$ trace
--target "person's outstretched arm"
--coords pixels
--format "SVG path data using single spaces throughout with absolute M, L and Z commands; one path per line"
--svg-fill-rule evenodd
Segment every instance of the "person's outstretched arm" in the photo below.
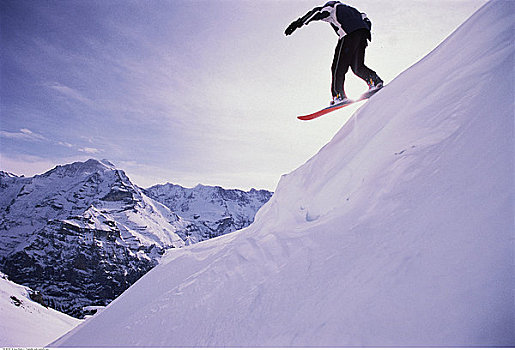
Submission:
M 330 16 L 330 10 L 329 6 L 325 6 L 321 7 L 317 7 L 313 9 L 307 13 L 303 16 L 294 21 L 289 25 L 285 31 L 285 35 L 290 35 L 297 29 L 303 26 L 308 24 L 312 21 L 321 20 Z

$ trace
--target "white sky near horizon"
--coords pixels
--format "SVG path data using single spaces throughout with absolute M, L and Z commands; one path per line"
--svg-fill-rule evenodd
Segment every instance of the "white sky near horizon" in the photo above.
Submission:
M 3 0 L 0 5 L 0 170 L 31 176 L 45 171 L 57 165 L 90 158 L 107 159 L 126 172 L 135 183 L 143 187 L 169 182 L 191 187 L 199 183 L 240 189 L 259 188 L 274 190 L 280 176 L 293 170 L 305 162 L 329 141 L 361 103 L 311 122 L 299 122 L 295 116 L 312 112 L 326 105 L 330 99 L 330 67 L 337 37 L 326 22 L 313 22 L 286 38 L 284 31 L 289 23 L 325 1 L 316 1 L 158 0 L 111 0 L 53 1 Z M 377 72 L 387 83 L 427 54 L 487 1 L 485 0 L 354 0 L 347 3 L 367 13 L 373 24 L 372 41 L 367 49 L 366 64 Z M 346 87 L 348 94 L 356 98 L 367 86 L 349 72 Z

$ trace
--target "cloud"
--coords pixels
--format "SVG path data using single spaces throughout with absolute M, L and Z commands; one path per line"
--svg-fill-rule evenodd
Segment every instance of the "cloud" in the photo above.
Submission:
M 89 154 L 95 154 L 100 153 L 100 150 L 96 149 L 97 148 L 87 147 L 82 147 L 84 148 L 79 148 L 78 151 L 83 152 Z
M 59 141 L 57 143 L 58 145 L 70 148 L 71 148 L 75 147 L 71 144 L 67 142 Z
M 34 132 L 27 128 L 23 128 L 16 132 L 12 132 L 0 130 L 0 137 L 13 140 L 29 142 L 42 142 L 68 148 L 73 149 L 79 152 L 89 154 L 97 154 L 102 151 L 98 149 L 93 147 L 80 147 L 71 143 L 63 141 L 52 140 L 38 133 Z
M 0 131 L 0 136 L 11 139 L 30 141 L 48 141 L 48 139 L 42 135 L 34 132 L 26 128 L 23 128 L 16 132 Z
M 65 96 L 72 99 L 88 105 L 92 105 L 93 101 L 83 95 L 77 90 L 64 85 L 57 82 L 53 82 L 46 85 L 47 87 L 59 92 L 60 93 Z

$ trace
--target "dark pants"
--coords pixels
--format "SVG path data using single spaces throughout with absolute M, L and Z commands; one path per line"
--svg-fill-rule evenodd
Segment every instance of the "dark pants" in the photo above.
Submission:
M 344 38 L 339 40 L 336 48 L 331 69 L 332 73 L 332 83 L 331 88 L 333 97 L 340 93 L 345 96 L 344 84 L 345 76 L 350 66 L 355 75 L 366 81 L 370 86 L 370 79 L 374 80 L 377 76 L 375 72 L 365 66 L 364 62 L 365 56 L 365 50 L 367 46 L 367 39 L 370 35 L 368 31 L 364 29 L 361 29 L 354 32 L 347 34 Z

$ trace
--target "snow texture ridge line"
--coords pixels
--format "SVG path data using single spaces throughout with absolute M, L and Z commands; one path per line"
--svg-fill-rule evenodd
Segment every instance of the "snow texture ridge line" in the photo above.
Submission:
M 67 347 L 79 346 L 256 347 L 365 346 L 369 347 L 490 346 L 515 346 L 515 311 L 514 220 L 515 183 L 514 175 L 514 63 L 515 2 L 499 0 L 488 2 L 433 51 L 386 86 L 358 110 L 326 146 L 297 170 L 282 177 L 272 198 L 259 211 L 253 224 L 241 231 L 167 253 L 160 264 L 99 313 L 51 345 Z

